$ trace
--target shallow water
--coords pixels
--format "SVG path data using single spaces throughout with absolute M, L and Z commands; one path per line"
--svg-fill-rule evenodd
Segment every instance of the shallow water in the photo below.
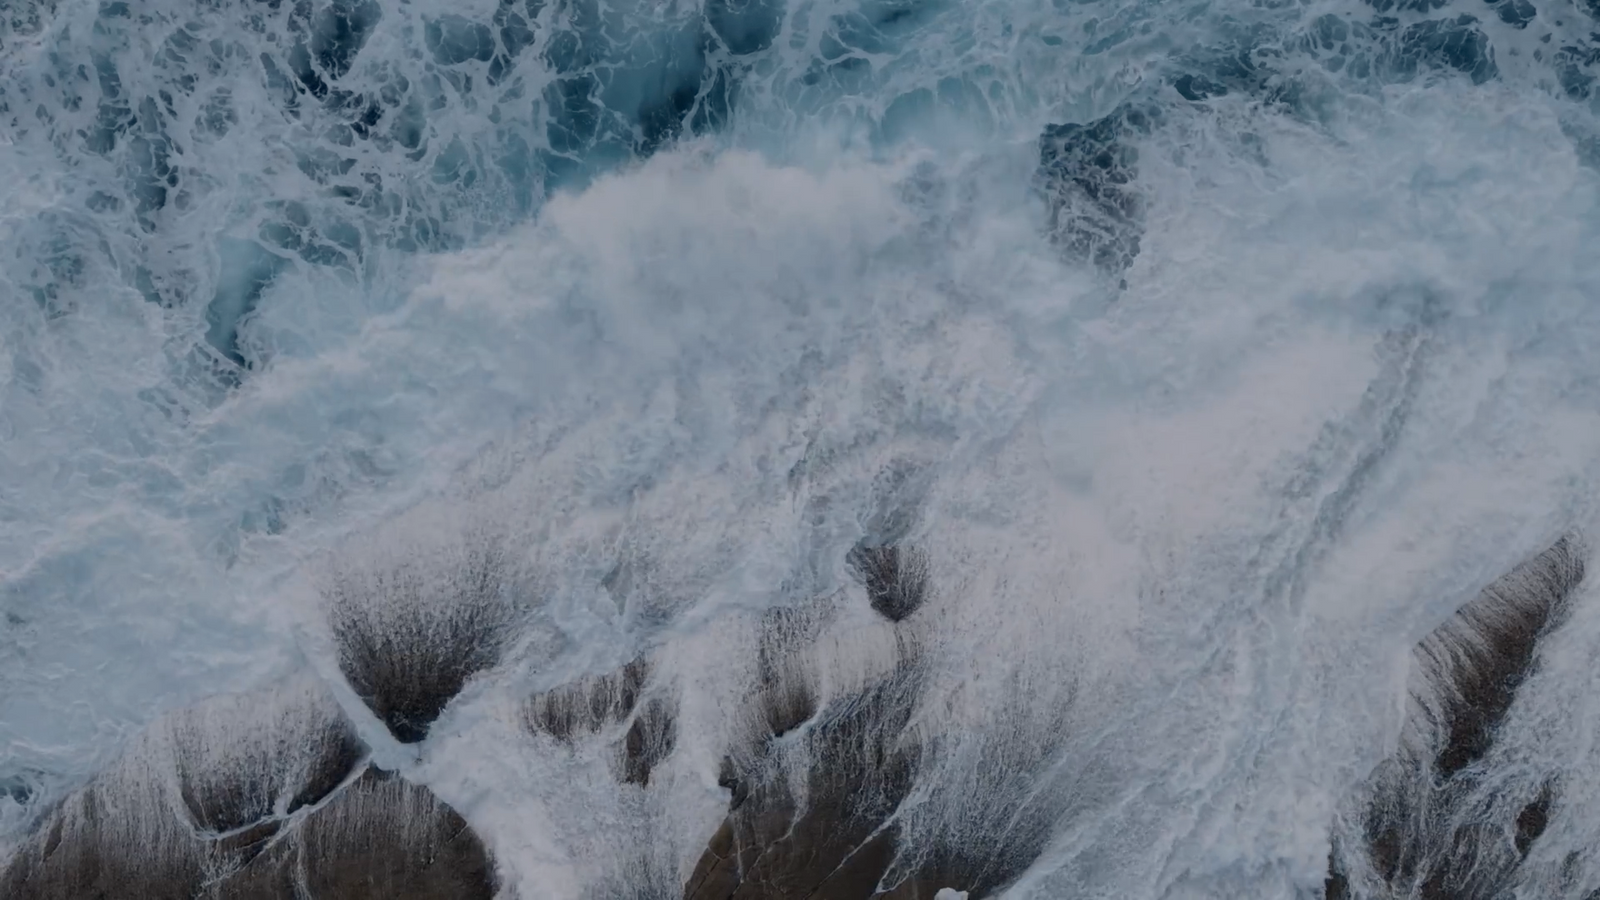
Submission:
M 434 791 L 483 838 L 507 897 L 678 896 L 731 802 L 718 766 L 746 744 L 767 641 L 827 707 L 915 660 L 918 674 L 900 744 L 917 756 L 900 823 L 902 848 L 987 847 L 1007 834 L 1030 849 L 1006 897 L 1321 897 L 1334 834 L 1355 834 L 1367 776 L 1401 744 L 1412 647 L 1488 583 L 1569 533 L 1594 533 L 1600 438 L 1599 122 L 1592 97 L 1600 11 L 1567 0 L 1163 3 L 884 0 L 610 3 L 471 0 L 210 0 L 195 4 L 16 0 L 0 13 L 0 825 L 12 843 L 165 715 L 210 696 L 321 677 L 381 766 Z M 1600 599 L 1580 585 L 1489 750 L 1486 823 L 1554 778 L 1548 825 L 1501 891 L 1581 899 L 1600 887 L 1599 703 Z M 340 649 L 339 579 L 413 578 L 351 602 L 439 647 L 483 547 L 494 547 L 492 647 L 444 684 L 423 741 L 372 714 Z M 646 695 L 672 704 L 675 737 L 642 784 L 613 771 L 629 718 L 560 740 L 525 726 L 528 697 L 650 658 Z M 897 625 L 876 614 L 850 556 L 855 546 L 912 545 L 927 555 L 927 601 Z M 816 770 L 828 742 L 778 738 L 762 765 Z

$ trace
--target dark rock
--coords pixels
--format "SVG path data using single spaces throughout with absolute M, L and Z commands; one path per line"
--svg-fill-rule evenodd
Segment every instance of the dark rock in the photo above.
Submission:
M 12 900 L 71 898 L 216 898 L 296 896 L 292 889 L 250 894 L 217 879 L 222 873 L 251 870 L 296 828 L 288 813 L 323 800 L 352 778 L 365 752 L 335 703 L 312 680 L 243 695 L 213 698 L 163 719 L 134 742 L 119 761 L 59 805 L 26 841 L 0 876 L 0 895 Z
M 814 717 L 817 712 L 817 699 L 815 689 L 808 678 L 784 674 L 765 678 L 757 697 L 757 703 L 762 722 L 771 737 L 781 737 L 793 731 Z
M 1093 265 L 1112 275 L 1127 270 L 1138 253 L 1145 200 L 1136 187 L 1138 152 L 1133 142 L 1152 131 L 1156 113 L 1126 103 L 1110 114 L 1091 123 L 1049 126 L 1041 138 L 1039 183 L 1049 214 L 1048 228 L 1052 238 L 1072 260 Z
M 676 712 L 671 704 L 663 698 L 652 698 L 640 710 L 626 734 L 620 749 L 622 781 L 647 787 L 652 771 L 671 754 L 676 744 Z
M 643 698 L 651 670 L 648 660 L 641 656 L 615 672 L 600 676 L 587 677 L 534 696 L 524 708 L 524 724 L 532 733 L 545 733 L 566 744 L 586 734 L 597 734 L 610 726 L 627 724 L 627 729 L 616 746 L 617 777 L 625 783 L 647 786 L 652 771 L 676 748 L 676 704 L 662 695 Z
M 980 738 L 971 758 L 984 761 L 965 775 L 959 792 L 970 800 L 929 817 L 918 815 L 919 808 L 901 809 L 895 818 L 907 834 L 917 836 L 882 880 L 880 897 L 890 900 L 929 900 L 946 887 L 980 898 L 998 895 L 1039 858 L 1065 812 L 1065 795 L 1052 787 L 1048 774 L 1070 730 L 1064 704 L 1043 708 L 1024 698 L 1028 688 L 1014 679 L 1005 692 L 1003 720 L 1029 722 L 1028 727 L 1003 735 L 993 734 Z
M 338 645 L 340 669 L 355 692 L 401 743 L 419 743 L 448 703 L 474 675 L 496 664 L 518 618 L 507 563 L 498 546 L 486 541 L 465 548 L 458 558 L 435 562 L 433 570 L 424 570 L 416 560 L 404 561 L 385 571 L 337 574 L 327 592 L 333 633 Z
M 1477 766 L 1487 755 L 1523 681 L 1533 669 L 1539 640 L 1563 621 L 1569 598 L 1583 578 L 1585 566 L 1577 540 L 1565 538 L 1493 583 L 1420 642 L 1414 650 L 1411 711 L 1400 753 L 1383 763 L 1370 780 L 1365 812 L 1365 849 L 1372 872 L 1392 890 L 1428 898 L 1489 898 L 1503 895 L 1522 860 L 1546 827 L 1555 792 L 1549 783 L 1517 812 L 1514 822 L 1495 822 L 1459 815 L 1463 805 L 1485 782 Z M 1343 849 L 1336 844 L 1330 863 L 1326 897 L 1351 896 Z
M 767 613 L 759 649 L 760 691 L 751 699 L 757 715 L 751 748 L 736 747 L 721 763 L 718 782 L 730 791 L 729 813 L 709 842 L 683 889 L 684 900 L 786 900 L 790 898 L 929 900 L 943 887 L 965 890 L 977 898 L 993 894 L 1016 879 L 1041 853 L 1060 810 L 1053 801 L 1036 802 L 1038 765 L 1057 747 L 1058 728 L 1038 747 L 1013 747 L 1008 766 L 996 766 L 973 787 L 975 796 L 1015 797 L 1018 801 L 962 810 L 963 820 L 956 829 L 919 829 L 917 846 L 904 846 L 908 812 L 903 806 L 925 761 L 924 746 L 908 728 L 922 693 L 925 671 L 915 644 L 901 644 L 893 670 L 859 690 L 821 706 L 801 651 L 819 639 L 819 618 L 805 609 L 778 609 Z M 875 553 L 867 558 L 881 566 L 891 555 Z M 892 566 L 897 571 L 906 565 L 903 554 Z
M 274 900 L 292 897 L 341 898 L 384 898 L 388 900 L 489 900 L 497 891 L 493 865 L 484 846 L 460 816 L 425 789 L 371 769 L 303 819 L 270 821 L 215 841 L 200 840 L 126 782 L 102 781 L 73 797 L 23 849 L 0 877 L 0 894 L 11 900 L 61 900 L 78 897 L 106 900 Z
M 748 786 L 744 802 L 737 803 L 705 851 L 684 889 L 685 900 L 827 897 L 834 900 L 872 897 L 894 856 L 897 830 L 889 818 L 910 791 L 918 753 L 903 737 L 921 683 L 916 665 L 908 664 L 858 694 L 831 705 L 805 735 L 805 748 L 810 765 L 803 793 L 796 791 L 775 759 L 762 760 L 735 778 Z
M 761 733 L 754 736 L 760 741 L 785 736 L 813 718 L 818 710 L 817 688 L 809 671 L 798 658 L 797 648 L 809 645 L 816 638 L 818 621 L 804 611 L 780 608 L 769 611 L 764 617 L 758 652 L 758 685 L 754 700 Z
M 160 794 L 149 785 L 108 773 L 68 798 L 17 851 L 0 877 L 0 895 L 12 900 L 61 900 L 65 898 L 188 900 L 199 896 L 204 877 L 204 853 L 198 841 L 160 805 Z
M 290 813 L 321 801 L 356 771 L 367 751 L 335 703 L 319 690 L 296 692 L 295 703 L 273 709 L 270 696 L 251 694 L 214 700 L 175 717 L 169 731 L 180 799 L 196 827 L 202 831 L 219 834 L 245 829 L 279 814 Z
M 1492 742 L 1495 731 L 1515 697 L 1515 692 L 1532 668 L 1538 640 L 1563 619 L 1568 598 L 1583 579 L 1585 566 L 1575 542 L 1565 537 L 1543 553 L 1493 583 L 1417 646 L 1415 656 L 1423 693 L 1421 708 L 1433 732 L 1443 739 L 1432 761 L 1438 775 L 1447 778 L 1483 756 Z
M 926 554 L 921 549 L 892 546 L 878 547 L 859 545 L 848 554 L 848 560 L 866 587 L 870 604 L 874 610 L 892 622 L 901 622 L 917 611 L 925 601 L 929 574 Z
M 1329 871 L 1324 883 L 1324 900 L 1350 900 L 1351 892 L 1348 878 L 1340 867 L 1337 850 L 1332 850 L 1329 856 Z
M 892 882 L 893 870 L 883 876 L 882 889 L 872 895 L 873 900 L 932 900 L 942 888 L 950 888 L 966 893 L 974 900 L 997 895 L 1020 876 L 1040 855 L 1051 834 L 1050 824 L 1024 810 L 1018 821 L 997 823 L 993 831 L 976 830 L 977 839 L 941 842 L 930 848 L 912 848 L 921 852 L 911 854 L 918 862 L 911 874 Z
M 1550 807 L 1553 800 L 1553 791 L 1547 784 L 1537 797 L 1520 811 L 1517 817 L 1513 843 L 1519 855 L 1525 858 L 1533 843 L 1544 833 L 1548 825 Z
M 370 768 L 329 803 L 299 823 L 293 834 L 226 882 L 220 894 L 230 898 L 278 898 L 296 896 L 323 898 L 385 898 L 389 900 L 488 900 L 496 894 L 494 867 L 482 842 L 457 813 L 424 788 Z M 298 889 L 282 894 L 284 884 Z
M 580 733 L 597 733 L 607 725 L 623 722 L 632 714 L 650 673 L 649 662 L 642 657 L 607 675 L 584 678 L 535 696 L 529 701 L 524 714 L 525 725 L 533 732 L 548 734 L 562 741 L 571 741 Z

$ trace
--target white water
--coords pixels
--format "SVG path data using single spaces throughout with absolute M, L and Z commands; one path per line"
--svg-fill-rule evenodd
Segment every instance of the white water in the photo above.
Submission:
M 335 680 L 314 587 L 335 548 L 341 558 L 448 545 L 470 527 L 509 534 L 539 584 L 539 609 L 519 653 L 456 700 L 417 754 L 358 722 L 378 754 L 461 810 L 526 897 L 570 897 L 630 874 L 628 851 L 688 872 L 726 807 L 715 773 L 750 678 L 753 613 L 845 592 L 821 656 L 831 692 L 865 676 L 892 640 L 852 591 L 843 557 L 886 502 L 915 505 L 914 535 L 932 557 L 935 598 L 916 624 L 936 648 L 935 693 L 917 727 L 944 741 L 930 820 L 960 830 L 992 753 L 1010 747 L 1060 809 L 1049 848 L 1011 897 L 1318 897 L 1337 807 L 1397 739 L 1408 648 L 1486 582 L 1571 528 L 1595 532 L 1600 429 L 1598 177 L 1580 152 L 1595 113 L 1562 89 L 1553 49 L 1586 42 L 1587 13 L 1555 0 L 1523 31 L 1470 4 L 1494 47 L 1498 76 L 1478 85 L 1446 65 L 1360 78 L 1297 42 L 1323 14 L 1370 20 L 1363 4 L 929 3 L 860 54 L 870 65 L 806 78 L 856 0 L 791 4 L 771 50 L 711 61 L 744 79 L 729 120 L 638 161 L 599 137 L 572 152 L 591 170 L 545 180 L 526 173 L 547 145 L 547 48 L 581 13 L 551 6 L 511 76 L 490 87 L 488 61 L 430 62 L 426 23 L 445 11 L 489 23 L 493 2 L 389 2 L 340 86 L 374 95 L 404 74 L 424 120 L 421 148 L 353 138 L 307 93 L 289 117 L 259 58 L 289 56 L 289 11 L 260 3 L 136 4 L 127 18 L 67 0 L 0 35 L 0 578 L 0 773 L 30 786 L 27 804 L 0 797 L 9 834 L 105 763 L 158 712 L 310 667 Z M 1526 870 L 1527 896 L 1581 897 L 1600 885 L 1599 597 L 1584 596 L 1519 700 L 1503 751 L 1519 784 L 1561 772 L 1568 786 Z M 1045 125 L 1100 117 L 1126 97 L 1154 97 L 1168 115 L 1141 144 L 1138 187 L 1149 199 L 1141 250 L 1121 290 L 1051 246 L 1032 181 Z M 682 692 L 679 747 L 646 793 L 613 784 L 599 750 L 574 756 L 516 731 L 514 708 L 529 692 L 610 668 L 653 648 Z M 1227 45 L 1252 27 L 1302 92 L 1290 106 L 1244 91 L 1192 105 L 1163 83 L 1175 60 Z M 681 3 L 612 6 L 618 93 L 645 92 L 700 30 L 701 8 Z M 239 374 L 211 375 L 216 311 L 246 290 L 245 242 L 298 221 L 300 248 L 269 247 L 285 261 L 238 332 Z M 148 191 L 157 120 L 178 176 L 159 209 L 139 210 Z M 86 149 L 96 119 L 121 102 L 138 117 L 109 150 Z M 397 199 L 360 206 L 330 192 L 366 174 Z M 909 466 L 917 496 L 880 499 L 882 472 Z M 325 151 L 356 160 L 342 176 L 302 161 Z M 115 98 L 94 70 L 96 56 L 119 73 Z M 202 123 L 222 103 L 233 113 L 225 134 Z M 601 586 L 620 563 L 632 591 Z

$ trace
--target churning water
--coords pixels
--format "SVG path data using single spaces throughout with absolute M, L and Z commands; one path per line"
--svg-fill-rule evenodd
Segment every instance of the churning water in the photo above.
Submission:
M 1600 593 L 1581 577 L 1600 515 L 1600 3 L 1569 0 L 0 0 L 0 851 L 17 897 L 519 897 L 528 900 L 932 897 L 941 887 L 1007 898 L 1586 897 L 1600 888 Z M 337 882 L 406 866 L 428 870 L 382 890 Z

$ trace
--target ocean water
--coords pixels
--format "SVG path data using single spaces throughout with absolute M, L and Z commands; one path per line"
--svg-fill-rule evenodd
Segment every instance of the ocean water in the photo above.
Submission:
M 899 820 L 903 869 L 919 848 L 1022 848 L 1000 887 L 1008 898 L 1323 897 L 1333 845 L 1358 833 L 1364 784 L 1403 744 L 1414 646 L 1493 580 L 1600 517 L 1600 8 L 1584 0 L 451 0 L 2 0 L 0 25 L 0 841 L 9 848 L 163 718 L 219 696 L 313 682 L 332 694 L 375 762 L 450 804 L 485 843 L 507 898 L 677 897 L 730 805 L 719 761 L 743 744 L 773 632 L 824 707 L 917 661 L 902 742 L 919 755 Z M 1588 898 L 1600 885 L 1600 595 L 1580 584 L 1499 728 L 1470 816 L 1500 830 L 1544 784 L 1560 786 L 1521 865 L 1484 896 Z M 399 740 L 346 665 L 352 622 L 442 621 L 467 592 L 459 575 L 491 557 L 498 568 L 492 625 L 462 640 L 478 653 L 421 740 Z M 643 658 L 674 734 L 640 784 L 613 771 L 620 724 L 560 741 L 524 726 L 527 699 Z M 872 612 L 851 548 L 916 545 L 928 599 L 899 624 Z M 794 773 L 827 763 L 812 743 L 779 753 Z

